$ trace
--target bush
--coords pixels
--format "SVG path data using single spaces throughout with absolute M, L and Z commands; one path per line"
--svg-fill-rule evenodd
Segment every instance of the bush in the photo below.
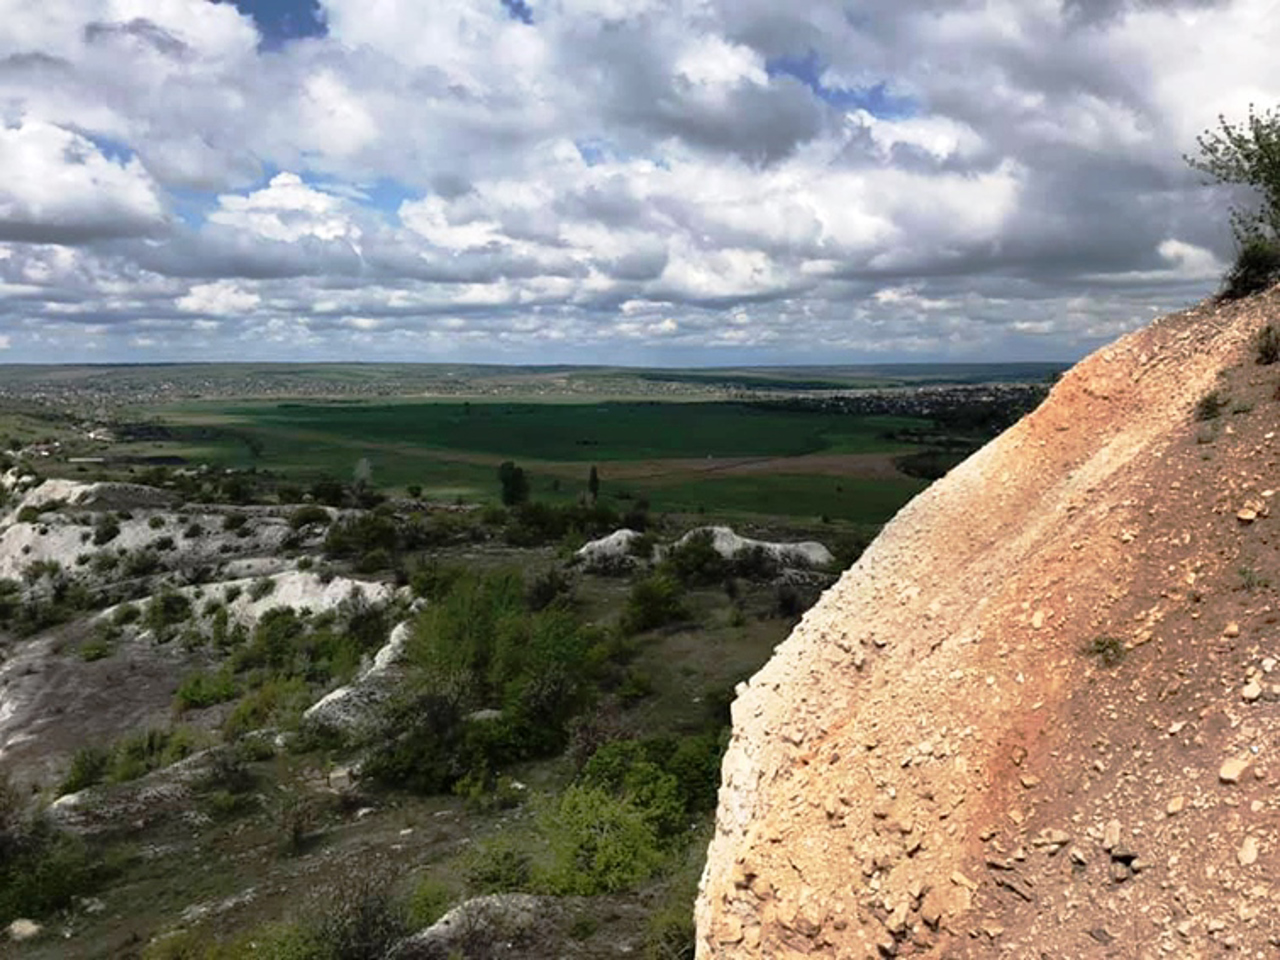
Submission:
M 378 513 L 366 513 L 341 519 L 331 525 L 325 538 L 324 549 L 327 555 L 334 558 L 349 557 L 359 557 L 378 549 L 395 554 L 400 544 L 395 521 L 391 518 Z
M 714 547 L 714 536 L 710 530 L 697 530 L 683 542 L 670 548 L 663 563 L 671 573 L 682 583 L 689 586 L 706 586 L 720 582 L 728 573 L 729 565 Z
M 650 878 L 661 868 L 665 860 L 656 831 L 643 812 L 628 800 L 616 797 L 602 788 L 575 784 L 567 788 L 557 803 L 547 807 L 539 819 L 539 825 L 550 846 L 552 863 L 538 885 L 559 895 L 593 896 L 632 888 Z
M 1255 337 L 1256 357 L 1257 363 L 1261 365 L 1271 365 L 1280 360 L 1280 329 L 1273 323 L 1269 322 L 1260 329 Z
M 148 528 L 154 530 L 162 529 L 166 524 L 165 518 L 158 515 L 153 515 L 148 520 Z
M 98 546 L 102 546 L 116 538 L 120 531 L 119 524 L 113 515 L 106 514 L 99 519 L 94 527 L 92 542 Z
M 1280 279 L 1280 243 L 1255 237 L 1243 243 L 1237 252 L 1236 259 L 1225 277 L 1220 297 L 1225 300 L 1241 299 L 1267 289 Z
M 1084 655 L 1096 658 L 1103 666 L 1110 667 L 1116 666 L 1125 660 L 1127 652 L 1124 642 L 1120 638 L 1112 636 L 1097 636 L 1083 650 Z
M 58 796 L 75 793 L 101 782 L 105 776 L 110 762 L 110 754 L 103 748 L 91 745 L 79 748 L 74 755 L 70 768 L 57 789 Z
M 1229 404 L 1229 400 L 1217 390 L 1213 390 L 1203 395 L 1197 402 L 1194 411 L 1194 417 L 1196 421 L 1209 421 L 1219 417 Z
M 508 839 L 500 837 L 480 844 L 465 861 L 464 874 L 468 891 L 473 895 L 480 895 L 527 891 L 531 889 L 533 869 L 532 857 L 526 851 Z
M 458 892 L 454 886 L 431 876 L 425 876 L 418 881 L 409 897 L 407 908 L 407 918 L 410 930 L 422 930 L 434 924 L 459 900 Z
M 215 673 L 200 671 L 187 675 L 180 683 L 174 698 L 174 707 L 179 713 L 192 709 L 201 709 L 234 699 L 237 694 L 234 678 L 229 670 L 224 669 Z
M 324 909 L 314 923 L 315 938 L 323 949 L 322 956 L 328 960 L 382 960 L 396 943 L 409 933 L 404 910 L 392 894 L 390 877 L 375 869 L 349 874 L 345 880 L 323 892 Z
M 147 604 L 144 625 L 154 631 L 158 639 L 164 639 L 173 627 L 180 625 L 190 619 L 192 612 L 191 602 L 186 596 L 171 589 L 165 589 L 153 596 Z
M 628 595 L 621 620 L 621 629 L 628 634 L 639 633 L 685 619 L 688 615 L 682 600 L 682 592 L 679 582 L 664 573 L 656 573 L 637 582 Z
M 261 577 L 253 582 L 249 589 L 248 595 L 251 601 L 260 601 L 268 596 L 274 591 L 276 584 L 274 579 L 270 577 Z
M 6 922 L 15 917 L 43 917 L 57 910 L 70 906 L 75 897 L 88 895 L 103 879 L 107 871 L 101 860 L 94 856 L 82 840 L 55 828 L 42 817 L 25 818 L 12 811 L 0 825 L 0 921 Z
M 332 519 L 328 511 L 319 505 L 312 504 L 299 507 L 292 512 L 289 519 L 290 528 L 296 531 L 313 524 L 327 526 Z

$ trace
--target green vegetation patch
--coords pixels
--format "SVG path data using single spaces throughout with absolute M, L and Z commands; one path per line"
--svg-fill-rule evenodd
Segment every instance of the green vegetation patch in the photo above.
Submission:
M 263 458 L 270 462 L 277 451 L 272 448 L 284 433 L 340 443 L 356 440 L 368 444 L 402 444 L 435 450 L 465 451 L 503 457 L 558 461 L 596 461 L 705 457 L 793 456 L 824 451 L 852 453 L 898 451 L 903 445 L 882 436 L 892 430 L 926 423 L 903 417 L 853 417 L 842 413 L 770 408 L 740 403 L 436 404 L 343 405 L 286 403 L 271 407 L 236 407 L 232 412 L 246 424 L 246 430 L 267 429 L 271 435 L 260 438 Z

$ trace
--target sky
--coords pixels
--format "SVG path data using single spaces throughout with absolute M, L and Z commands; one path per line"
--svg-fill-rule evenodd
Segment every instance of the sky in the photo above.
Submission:
M 696 365 L 926 361 L 1072 360 L 1157 316 L 1208 296 L 1232 256 L 1228 201 L 1182 160 L 1221 113 L 1233 120 L 1280 102 L 1280 3 L 1270 0 L 432 0 L 0 0 L 0 362 L 327 360 Z

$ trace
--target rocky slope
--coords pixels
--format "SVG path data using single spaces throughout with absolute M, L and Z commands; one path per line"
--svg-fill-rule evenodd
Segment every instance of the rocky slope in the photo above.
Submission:
M 1234 305 L 1207 304 L 1160 320 L 1089 357 L 1063 378 L 1042 407 L 914 500 L 809 614 L 733 704 L 734 736 L 724 763 L 717 827 L 698 903 L 698 956 L 1210 956 L 1232 948 L 1247 956 L 1269 955 L 1280 942 L 1280 798 L 1280 727 L 1276 592 L 1280 571 L 1270 506 L 1279 477 L 1277 367 L 1255 364 L 1254 337 L 1280 306 L 1280 288 Z M 1216 419 L 1197 420 L 1198 403 L 1213 389 L 1227 402 Z

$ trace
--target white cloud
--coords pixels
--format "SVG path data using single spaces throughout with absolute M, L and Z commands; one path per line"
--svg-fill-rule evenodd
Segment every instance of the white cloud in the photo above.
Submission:
M 261 298 L 257 293 L 245 289 L 239 284 L 233 281 L 219 281 L 211 283 L 194 285 L 187 294 L 176 300 L 177 308 L 185 312 L 218 315 L 230 315 L 243 314 L 251 311 L 261 303 Z
M 92 323 L 107 351 L 145 340 L 151 350 L 241 356 L 246 348 L 349 357 L 356 344 L 371 356 L 457 355 L 615 360 L 611 339 L 682 351 L 681 358 L 831 359 L 840 356 L 1011 356 L 1024 349 L 1066 356 L 1211 289 L 1232 249 L 1221 206 L 1180 160 L 1217 114 L 1280 101 L 1279 29 L 1266 0 L 913 5 L 867 0 L 853 19 L 839 0 L 783 5 L 767 0 L 549 0 L 535 4 L 532 26 L 510 17 L 496 0 L 324 0 L 329 35 L 263 53 L 250 20 L 232 5 L 193 0 L 0 0 L 6 28 L 0 36 L 0 241 L 0 337 L 39 328 L 64 345 Z M 821 92 L 777 69 L 780 56 L 820 74 Z
M 78 133 L 28 117 L 11 126 L 0 127 L 0 238 L 22 241 L 76 242 L 94 238 L 127 236 L 155 232 L 164 228 L 166 216 L 163 202 L 154 183 L 137 160 L 114 161 L 105 156 L 93 142 Z

